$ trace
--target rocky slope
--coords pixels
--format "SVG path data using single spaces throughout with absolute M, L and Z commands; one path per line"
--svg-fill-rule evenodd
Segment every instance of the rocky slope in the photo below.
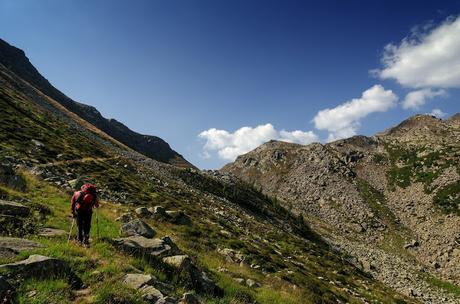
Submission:
M 418 303 L 377 281 L 351 263 L 350 257 L 331 246 L 307 225 L 303 218 L 293 215 L 277 202 L 246 183 L 219 172 L 200 172 L 192 168 L 182 168 L 157 161 L 133 150 L 126 143 L 91 124 L 65 107 L 46 91 L 24 79 L 6 65 L 0 64 L 0 196 L 0 302 L 39 303 L 319 303 Z M 68 215 L 70 194 L 84 182 L 96 183 L 103 203 L 97 215 L 93 217 L 92 248 L 82 248 L 66 238 L 72 223 Z M 11 60 L 20 62 L 22 57 Z
M 225 173 L 231 173 L 271 196 L 278 198 L 279 202 L 295 214 L 302 215 L 308 223 L 332 244 L 351 255 L 355 264 L 381 281 L 401 292 L 427 303 L 460 303 L 460 297 L 460 150 L 460 122 L 458 114 L 444 121 L 427 115 L 417 115 L 406 120 L 397 126 L 372 137 L 358 136 L 325 144 L 316 143 L 305 146 L 275 141 L 269 142 L 240 157 L 233 163 L 226 165 L 221 171 Z
M 183 167 L 194 167 L 179 154 L 170 148 L 169 144 L 159 137 L 139 134 L 131 130 L 123 124 L 114 119 L 105 119 L 96 108 L 74 101 L 55 88 L 38 72 L 25 55 L 24 51 L 10 45 L 0 38 L 0 63 L 11 73 L 13 73 L 44 94 L 56 101 L 88 122 L 120 142 L 140 153 L 146 156 L 159 161 L 172 164 Z

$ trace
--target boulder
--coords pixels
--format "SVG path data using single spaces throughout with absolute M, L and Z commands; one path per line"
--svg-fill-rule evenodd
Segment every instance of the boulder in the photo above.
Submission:
M 159 216 L 163 216 L 163 217 L 167 216 L 166 211 L 167 210 L 163 207 L 161 206 L 157 206 L 153 207 L 151 211 L 154 215 Z M 150 208 L 149 209 L 150 211 Z
M 140 207 L 135 209 L 135 213 L 139 215 L 140 216 L 147 217 L 152 215 L 152 213 L 145 207 Z
M 15 202 L 0 200 L 0 215 L 25 217 L 29 215 L 30 213 L 30 208 L 23 205 L 19 203 Z
M 66 278 L 71 286 L 77 289 L 83 286 L 81 279 L 75 275 L 66 262 L 59 259 L 38 255 L 32 255 L 25 260 L 19 262 L 1 265 L 0 266 L 0 272 L 4 273 L 6 278 L 10 278 L 19 281 L 31 278 L 41 279 L 58 278 Z
M 125 251 L 129 254 L 135 255 L 143 257 L 156 257 L 161 258 L 166 256 L 170 256 L 179 253 L 179 249 L 177 247 L 169 237 L 164 237 L 160 239 L 152 239 L 146 238 L 142 236 L 129 236 L 131 237 L 120 238 L 112 240 L 113 245 L 121 250 Z
M 155 277 L 151 275 L 139 274 L 126 274 L 123 279 L 123 284 L 124 284 L 130 288 L 137 289 L 139 289 L 145 285 L 152 285 L 156 282 L 156 278 Z
M 244 261 L 245 260 L 245 256 L 238 251 L 228 248 L 224 248 L 222 249 L 220 248 L 216 250 L 219 254 L 223 255 L 228 262 L 235 263 L 240 263 Z
M 119 215 L 121 216 L 117 218 L 116 221 L 121 221 L 119 222 L 126 223 L 132 221 L 134 218 L 132 214 L 130 213 L 125 213 L 121 215 Z
M 120 234 L 123 236 L 133 236 L 138 235 L 143 236 L 147 238 L 152 238 L 156 233 L 153 228 L 143 221 L 139 219 L 137 219 L 124 224 L 120 229 Z
M 186 255 L 174 255 L 176 256 L 171 256 L 163 258 L 162 260 L 164 263 L 177 270 L 181 270 L 186 268 L 190 266 L 192 263 L 191 259 Z
M 16 173 L 12 166 L 8 164 L 0 164 L 0 184 L 2 184 L 6 186 L 15 190 L 23 192 L 26 190 L 27 186 L 26 182 L 22 176 L 16 174 Z
M 197 296 L 192 293 L 188 292 L 186 293 L 184 293 L 182 298 L 180 300 L 179 304 L 199 304 L 201 303 L 197 297 Z
M 43 247 L 40 243 L 33 241 L 25 239 L 20 238 L 4 237 L 0 237 L 0 249 L 5 250 L 9 250 L 17 254 L 21 252 L 26 251 L 37 249 Z
M 142 296 L 142 298 L 150 303 L 165 303 L 164 297 L 162 293 L 152 285 L 157 282 L 155 277 L 151 275 L 139 274 L 127 274 L 123 279 L 123 284 L 130 288 L 137 290 Z
M 58 237 L 68 235 L 68 232 L 60 229 L 48 228 L 44 228 L 40 230 L 38 234 L 41 236 L 46 237 Z
M 255 281 L 251 279 L 247 279 L 246 281 L 246 285 L 249 287 L 253 288 L 257 288 L 260 287 L 260 284 Z
M 186 255 L 177 255 L 173 256 L 166 257 L 162 259 L 163 263 L 174 269 L 174 271 L 178 273 L 182 281 L 187 287 L 192 288 L 198 292 L 198 293 L 209 294 L 213 296 L 219 296 L 222 294 L 222 290 L 209 278 L 205 272 L 201 271 L 198 267 L 194 265 L 191 259 Z
M 190 217 L 186 215 L 183 211 L 166 211 L 166 215 L 169 217 L 171 222 L 178 224 L 184 225 L 188 225 L 192 222 L 191 221 Z
M 2 276 L 0 276 L 0 303 L 14 303 L 13 300 L 15 297 L 15 290 L 13 286 Z
M 156 303 L 160 304 L 161 303 L 165 303 L 164 297 L 162 293 L 157 289 L 154 287 L 150 285 L 146 285 L 137 290 L 142 294 L 142 298 L 150 303 Z

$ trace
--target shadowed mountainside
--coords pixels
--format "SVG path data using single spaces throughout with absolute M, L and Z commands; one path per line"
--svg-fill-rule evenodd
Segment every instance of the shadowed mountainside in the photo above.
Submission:
M 14 73 L 44 94 L 48 96 L 96 127 L 127 146 L 146 156 L 159 161 L 183 167 L 194 167 L 182 157 L 182 156 L 170 148 L 169 144 L 160 138 L 155 136 L 138 134 L 114 119 L 105 119 L 96 108 L 74 101 L 61 92 L 50 84 L 48 80 L 43 77 L 30 62 L 23 51 L 15 47 L 0 39 L 0 63 L 4 65 L 9 71 Z

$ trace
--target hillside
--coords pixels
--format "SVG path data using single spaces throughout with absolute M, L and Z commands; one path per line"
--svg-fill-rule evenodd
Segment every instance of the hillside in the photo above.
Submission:
M 353 263 L 380 281 L 402 293 L 428 303 L 460 303 L 460 297 L 460 141 L 460 121 L 458 113 L 449 119 L 442 120 L 426 115 L 416 115 L 389 129 L 372 137 L 358 136 L 325 144 L 314 143 L 306 146 L 275 141 L 269 142 L 246 154 L 238 157 L 236 161 L 225 166 L 221 171 L 235 175 L 270 196 L 276 197 L 281 204 L 295 214 L 303 216 L 313 229 L 335 246 L 353 257 Z
M 11 65 L 0 63 L 0 210 L 0 298 L 6 303 L 268 303 L 414 303 L 418 302 L 398 293 L 377 281 L 350 262 L 350 257 L 329 244 L 310 228 L 302 217 L 292 215 L 277 202 L 244 182 L 216 172 L 201 172 L 191 168 L 181 168 L 155 160 L 133 150 L 126 142 L 80 117 L 78 112 L 70 110 L 40 77 L 32 86 L 31 81 L 38 74 L 29 69 L 12 71 L 24 57 L 10 59 Z M 102 206 L 99 212 L 98 229 L 93 216 L 92 245 L 89 249 L 80 247 L 73 241 L 67 242 L 67 235 L 71 226 L 69 211 L 69 196 L 84 182 L 94 182 L 99 189 Z
M 96 108 L 74 101 L 52 86 L 35 68 L 30 62 L 23 51 L 15 47 L 0 39 L 0 63 L 7 69 L 36 89 L 50 98 L 59 103 L 67 109 L 95 126 L 115 139 L 136 151 L 148 157 L 159 161 L 176 165 L 182 167 L 194 167 L 182 157 L 182 156 L 170 148 L 169 144 L 159 137 L 139 134 L 131 130 L 120 122 L 114 119 L 105 119 Z

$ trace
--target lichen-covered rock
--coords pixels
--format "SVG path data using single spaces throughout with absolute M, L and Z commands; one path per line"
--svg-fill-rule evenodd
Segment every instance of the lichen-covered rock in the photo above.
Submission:
M 155 231 L 153 228 L 143 221 L 139 219 L 137 219 L 124 224 L 120 229 L 120 234 L 124 236 L 132 236 L 139 235 L 147 238 L 151 238 L 155 235 Z

